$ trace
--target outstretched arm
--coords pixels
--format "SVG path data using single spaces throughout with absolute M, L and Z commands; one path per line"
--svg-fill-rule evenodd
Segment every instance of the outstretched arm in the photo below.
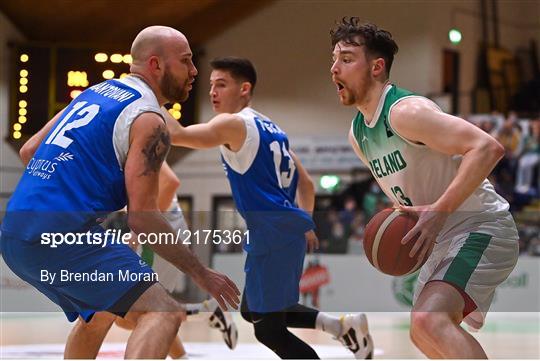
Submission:
M 163 217 L 158 207 L 159 173 L 170 146 L 169 134 L 161 118 L 153 113 L 144 113 L 135 120 L 130 132 L 130 146 L 124 172 L 125 170 L 126 187 L 129 201 L 128 212 L 128 223 L 131 229 L 137 234 L 170 234 L 174 234 L 172 227 Z M 207 291 L 226 309 L 225 301 L 235 308 L 239 301 L 238 297 L 239 291 L 229 278 L 203 266 L 192 252 L 182 244 L 173 244 L 165 242 L 149 245 L 155 252 L 184 272 L 191 276 L 196 283 L 203 289 Z
M 184 127 L 166 112 L 164 112 L 171 137 L 171 144 L 177 146 L 182 146 L 195 149 L 204 149 L 216 147 L 220 145 L 226 145 L 233 151 L 238 151 L 243 144 L 246 137 L 246 128 L 243 120 L 239 117 L 235 115 L 226 113 L 220 114 L 216 116 L 206 123 L 193 125 Z

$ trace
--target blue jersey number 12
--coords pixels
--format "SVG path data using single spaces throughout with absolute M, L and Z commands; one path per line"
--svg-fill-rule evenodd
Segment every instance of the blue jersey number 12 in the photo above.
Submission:
M 61 120 L 45 142 L 47 144 L 54 144 L 66 149 L 73 141 L 72 139 L 64 135 L 66 131 L 88 125 L 97 114 L 100 109 L 99 105 L 93 104 L 87 106 L 83 108 L 87 103 L 86 101 L 82 101 L 75 104 L 69 113 Z M 81 110 L 76 114 L 81 117 L 67 124 L 70 119 L 80 108 Z

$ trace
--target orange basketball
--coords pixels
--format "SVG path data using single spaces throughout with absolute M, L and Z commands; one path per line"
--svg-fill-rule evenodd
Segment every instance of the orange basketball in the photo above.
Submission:
M 418 237 L 417 235 L 405 245 L 400 244 L 402 239 L 415 225 L 417 220 L 410 215 L 398 211 L 394 209 L 388 208 L 376 214 L 369 222 L 366 227 L 364 237 L 364 250 L 367 257 L 371 264 L 380 271 L 388 275 L 399 276 L 412 273 L 421 267 L 425 262 L 429 255 L 428 253 L 422 260 L 417 259 L 418 253 L 413 258 L 409 257 L 409 253 Z

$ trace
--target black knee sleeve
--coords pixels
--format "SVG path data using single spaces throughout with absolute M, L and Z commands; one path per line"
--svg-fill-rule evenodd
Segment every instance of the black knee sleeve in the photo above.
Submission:
M 287 342 L 287 337 L 288 331 L 285 326 L 285 323 L 280 321 L 275 314 L 266 314 L 262 316 L 256 313 L 253 317 L 253 323 L 255 332 L 255 336 L 257 340 L 275 352 L 283 349 Z
M 318 359 L 318 356 L 312 348 L 286 329 L 285 312 L 272 313 L 264 314 L 251 313 L 256 336 L 257 340 L 273 351 L 282 359 Z
M 245 311 L 241 310 L 241 315 L 244 320 L 250 323 L 253 323 L 250 312 L 249 311 Z
M 286 318 L 286 323 L 287 327 L 297 328 L 301 328 L 316 329 L 316 321 L 319 311 L 315 309 L 311 308 L 298 304 L 290 307 L 285 310 Z

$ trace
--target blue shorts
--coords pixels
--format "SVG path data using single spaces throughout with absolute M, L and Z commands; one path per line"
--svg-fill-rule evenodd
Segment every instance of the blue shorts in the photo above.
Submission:
M 3 233 L 0 239 L 0 249 L 5 262 L 16 275 L 33 286 L 55 303 L 61 307 L 70 321 L 74 321 L 80 316 L 86 321 L 90 320 L 95 312 L 108 311 L 123 316 L 140 296 L 144 292 L 157 281 L 152 269 L 134 252 L 125 244 L 107 244 L 104 248 L 99 244 L 94 245 L 84 244 L 61 244 L 55 249 L 38 241 L 24 241 Z M 92 234 L 105 232 L 102 228 L 92 230 Z
M 294 305 L 299 302 L 299 284 L 303 269 L 304 258 L 306 251 L 306 240 L 303 238 L 296 241 L 292 241 L 285 246 L 279 249 L 269 251 L 268 253 L 255 255 L 248 253 L 244 269 L 246 274 L 245 290 L 247 303 L 249 311 L 260 313 L 277 312 Z

